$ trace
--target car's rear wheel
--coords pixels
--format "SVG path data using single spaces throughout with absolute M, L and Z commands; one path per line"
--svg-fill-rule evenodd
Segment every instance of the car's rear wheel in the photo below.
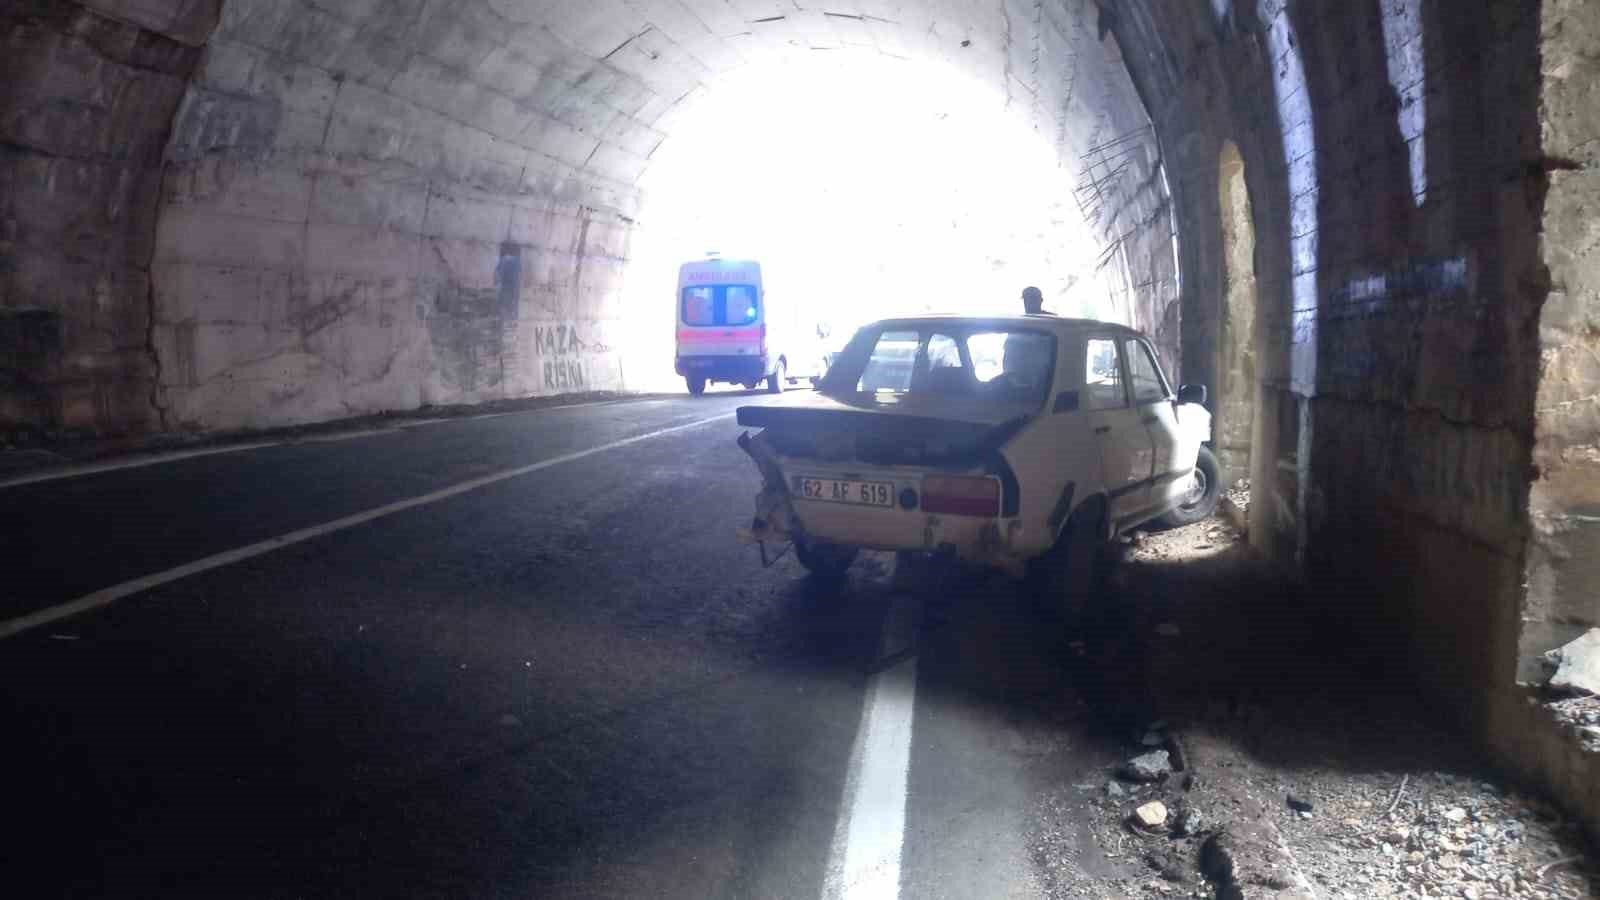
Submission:
M 767 380 L 767 385 L 769 393 L 782 393 L 787 382 L 787 367 L 785 362 L 780 359 L 774 372 Z
M 803 566 L 815 576 L 826 578 L 838 578 L 843 576 L 858 554 L 858 548 L 817 541 L 796 540 L 794 544 L 796 555 Z
M 1183 498 L 1177 507 L 1162 516 L 1161 521 L 1172 528 L 1196 523 L 1213 515 L 1219 502 L 1221 490 L 1219 464 L 1209 447 L 1201 446 L 1196 465 Z
M 688 376 L 685 378 L 688 390 L 692 395 L 698 396 L 703 394 L 706 389 L 706 378 L 698 376 Z
M 1103 589 L 1107 564 L 1105 543 L 1102 539 L 1100 505 L 1092 501 L 1073 514 L 1053 548 L 1036 562 L 1030 574 L 1034 592 L 1042 608 L 1071 624 L 1079 623 L 1090 608 L 1092 599 Z

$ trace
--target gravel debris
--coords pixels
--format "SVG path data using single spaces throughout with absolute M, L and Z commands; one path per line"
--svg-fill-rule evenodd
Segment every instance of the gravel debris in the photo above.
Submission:
M 1128 764 L 1075 776 L 1087 789 L 1064 788 L 1040 801 L 1040 827 L 1031 851 L 1048 898 L 1248 898 L 1545 900 L 1600 898 L 1600 863 L 1578 825 L 1553 806 L 1500 780 L 1453 732 L 1428 718 L 1426 703 L 1405 691 L 1404 679 L 1383 676 L 1380 650 L 1365 658 L 1361 647 L 1277 596 L 1273 583 L 1249 576 L 1238 533 L 1219 518 L 1173 531 L 1147 533 L 1127 543 L 1110 583 L 1118 619 L 1074 640 L 1073 664 L 1099 694 L 1091 705 L 1126 737 L 1129 759 L 1146 752 L 1150 721 L 1164 720 L 1167 744 L 1185 749 L 1182 775 L 1132 784 L 1117 784 Z M 1600 697 L 1551 701 L 1555 715 L 1600 746 Z M 1171 831 L 1133 826 L 1139 811 L 1161 804 Z M 1181 626 L 1181 638 L 1160 638 L 1153 626 L 1168 622 Z M 1224 890 L 1217 878 L 1242 878 Z

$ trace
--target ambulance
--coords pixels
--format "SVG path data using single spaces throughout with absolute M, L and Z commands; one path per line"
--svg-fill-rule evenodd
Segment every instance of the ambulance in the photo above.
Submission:
M 811 380 L 820 375 L 821 356 L 814 330 L 802 328 L 798 309 L 789 303 L 775 311 L 769 308 L 760 264 L 753 260 L 727 259 L 713 254 L 706 259 L 685 263 L 680 267 L 677 291 L 675 372 L 684 379 L 691 394 L 702 395 L 708 384 L 729 383 L 752 389 L 764 382 L 768 392 L 778 393 L 803 379 Z

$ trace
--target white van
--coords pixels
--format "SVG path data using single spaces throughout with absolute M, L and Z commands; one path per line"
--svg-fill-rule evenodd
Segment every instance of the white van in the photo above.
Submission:
M 799 326 L 799 309 L 790 303 L 774 312 L 769 307 L 759 262 L 713 257 L 681 265 L 678 282 L 675 372 L 684 378 L 691 394 L 701 395 L 709 382 L 739 384 L 750 390 L 764 380 L 770 392 L 779 393 L 788 385 L 820 375 L 820 361 L 815 334 Z

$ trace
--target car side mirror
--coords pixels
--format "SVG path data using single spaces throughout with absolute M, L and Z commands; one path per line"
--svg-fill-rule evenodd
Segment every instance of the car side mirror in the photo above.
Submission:
M 1181 404 L 1194 403 L 1202 406 L 1207 402 L 1208 393 L 1205 385 L 1197 384 L 1186 384 L 1180 386 L 1177 395 L 1177 402 Z

